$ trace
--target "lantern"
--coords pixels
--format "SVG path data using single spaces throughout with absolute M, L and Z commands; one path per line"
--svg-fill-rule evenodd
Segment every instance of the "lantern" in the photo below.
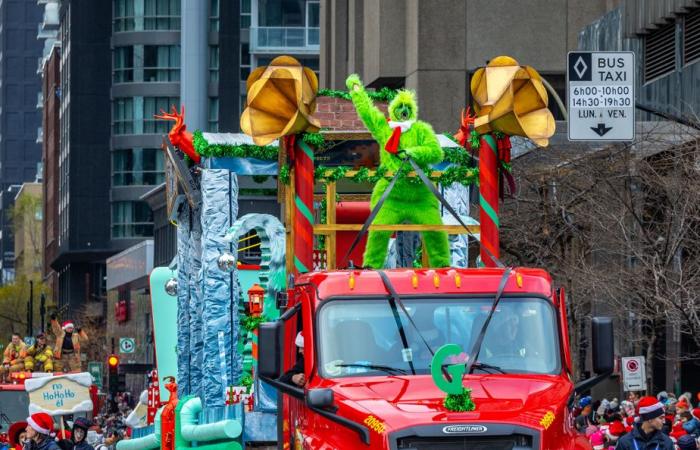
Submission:
M 250 314 L 254 316 L 258 316 L 262 313 L 265 291 L 260 285 L 256 283 L 248 290 L 248 309 Z

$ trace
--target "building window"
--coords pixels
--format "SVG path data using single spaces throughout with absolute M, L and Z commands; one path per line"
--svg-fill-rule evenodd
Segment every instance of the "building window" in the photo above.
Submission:
M 672 23 L 655 30 L 644 37 L 644 79 L 645 83 L 669 74 L 676 70 L 676 24 Z
M 209 32 L 218 32 L 219 30 L 220 3 L 220 0 L 210 0 L 209 25 Z
M 247 43 L 243 43 L 240 48 L 241 50 L 240 74 L 240 78 L 242 81 L 246 80 L 250 74 L 251 70 L 251 64 L 250 59 L 249 44 Z
M 130 45 L 125 47 L 116 47 L 114 50 L 114 62 L 113 79 L 115 83 L 133 82 L 133 76 L 134 48 Z
M 112 151 L 112 176 L 113 186 L 150 185 L 156 185 L 164 182 L 164 169 L 163 154 L 162 150 L 155 148 L 135 148 L 131 149 L 121 149 Z
M 219 112 L 219 97 L 210 97 L 209 100 L 208 123 L 208 132 L 218 132 Z
M 113 134 L 117 135 L 128 134 L 134 134 L 133 123 L 134 119 L 133 110 L 133 98 L 116 98 L 113 102 Z
M 174 106 L 178 106 L 180 101 L 178 97 L 144 97 L 143 106 L 143 133 L 153 133 L 164 134 L 169 132 L 172 123 L 167 121 L 155 119 L 154 115 L 159 114 L 163 111 L 169 111 Z
M 131 31 L 135 29 L 135 21 L 134 0 L 114 0 L 114 12 L 113 29 L 115 32 L 126 31 Z
M 145 0 L 144 7 L 144 30 L 180 30 L 180 0 Z
M 241 0 L 240 29 L 246 29 L 250 28 L 251 24 L 251 0 Z
M 209 70 L 210 82 L 218 82 L 219 78 L 219 46 L 209 46 Z
M 172 82 L 180 80 L 180 47 L 176 45 L 170 46 L 154 46 L 146 45 L 144 48 L 144 82 Z
M 126 238 L 149 237 L 153 235 L 153 226 L 152 211 L 147 203 L 138 201 L 121 201 L 112 203 L 112 238 Z
M 684 53 L 684 64 L 687 65 L 692 63 L 700 59 L 700 8 L 696 8 L 689 14 L 684 19 L 683 49 Z

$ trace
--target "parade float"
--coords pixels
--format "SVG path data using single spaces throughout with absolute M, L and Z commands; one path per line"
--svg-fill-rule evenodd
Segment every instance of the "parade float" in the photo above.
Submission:
M 172 265 L 153 270 L 151 287 L 158 372 L 148 403 L 148 426 L 133 431 L 135 439 L 118 443 L 118 450 L 201 447 L 238 449 L 250 443 L 277 442 L 278 448 L 334 448 L 415 449 L 467 447 L 590 449 L 590 445 L 574 431 L 571 410 L 575 393 L 605 378 L 612 369 L 612 327 L 608 318 L 593 319 L 594 378 L 573 386 L 565 297 L 542 269 L 505 267 L 499 259 L 498 208 L 503 186 L 513 184 L 509 171 L 511 138 L 545 147 L 554 130 L 554 120 L 547 107 L 547 93 L 536 71 L 508 57 L 495 58 L 471 78 L 473 104 L 456 121 L 457 133 L 436 134 L 428 123 L 419 121 L 415 95 L 407 91 L 367 91 L 357 76 L 347 78 L 348 92 L 319 90 L 316 75 L 290 57 L 279 57 L 252 72 L 247 82 L 247 106 L 241 117 L 242 134 L 188 132 L 183 111 L 174 110 L 159 117 L 176 122 L 164 143 L 167 160 L 167 211 L 178 230 L 178 255 Z M 237 215 L 240 176 L 275 177 L 284 220 L 265 214 Z M 296 362 L 299 342 L 303 343 L 304 386 L 281 382 L 278 378 Z M 254 230 L 262 258 L 258 267 L 240 265 L 239 250 L 245 247 Z M 469 192 L 478 184 L 480 224 L 469 217 Z M 469 240 L 480 243 L 480 254 L 469 269 Z

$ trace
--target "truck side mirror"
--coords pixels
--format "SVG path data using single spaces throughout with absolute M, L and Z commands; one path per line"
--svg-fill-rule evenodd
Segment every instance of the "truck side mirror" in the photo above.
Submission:
M 283 325 L 282 321 L 277 321 L 273 322 L 267 322 L 259 324 L 259 351 L 258 372 L 261 376 L 273 379 L 279 378 L 282 371 L 282 343 Z
M 594 373 L 599 374 L 608 374 L 612 372 L 614 368 L 614 340 L 612 319 L 609 317 L 594 317 L 592 320 L 592 360 Z
M 317 408 L 326 409 L 334 406 L 334 394 L 332 390 L 327 388 L 320 388 L 316 389 L 312 389 L 307 391 L 306 396 L 306 402 L 309 406 Z

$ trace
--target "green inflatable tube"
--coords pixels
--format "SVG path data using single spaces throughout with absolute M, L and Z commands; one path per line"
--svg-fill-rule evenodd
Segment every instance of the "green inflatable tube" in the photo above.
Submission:
M 241 443 L 234 441 L 242 434 L 242 425 L 236 420 L 226 420 L 209 424 L 197 425 L 202 406 L 200 398 L 192 396 L 188 396 L 180 400 L 176 409 L 175 450 L 195 448 L 191 443 L 196 442 L 196 450 L 242 450 Z M 220 441 L 206 445 L 201 445 L 209 441 Z
M 160 448 L 161 444 L 161 414 L 162 408 L 157 411 L 157 412 L 154 418 L 154 433 L 140 438 L 119 441 L 116 446 L 116 450 L 152 450 Z

